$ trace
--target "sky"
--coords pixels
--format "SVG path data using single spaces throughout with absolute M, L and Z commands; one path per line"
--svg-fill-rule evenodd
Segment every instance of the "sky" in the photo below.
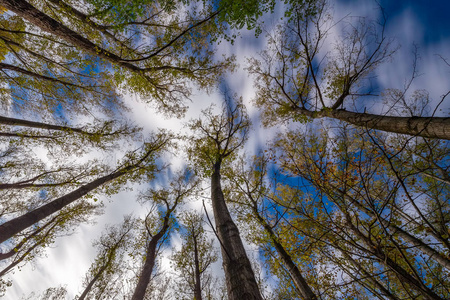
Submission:
M 417 79 L 413 82 L 411 90 L 422 89 L 428 90 L 432 99 L 431 107 L 437 104 L 441 95 L 450 90 L 450 67 L 445 64 L 440 56 L 450 61 L 450 19 L 448 15 L 450 8 L 450 2 L 442 0 L 434 1 L 396 1 L 383 0 L 379 3 L 383 7 L 387 17 L 386 34 L 399 48 L 392 61 L 379 67 L 376 72 L 379 88 L 402 88 L 411 75 L 414 58 L 413 49 L 417 44 L 419 57 Z M 105 224 L 117 223 L 122 220 L 124 214 L 136 212 L 142 208 L 133 201 L 137 190 L 122 192 L 105 200 L 105 213 L 96 220 L 95 225 L 81 225 L 73 235 L 59 238 L 41 257 L 10 274 L 13 284 L 7 291 L 4 299 L 19 299 L 23 296 L 28 296 L 32 291 L 38 294 L 47 288 L 62 285 L 68 288 L 68 299 L 72 299 L 81 290 L 81 281 L 96 254 L 90 243 L 94 238 L 98 238 Z M 253 31 L 243 31 L 233 46 L 223 41 L 219 46 L 219 53 L 236 55 L 239 66 L 236 72 L 227 76 L 225 81 L 230 90 L 242 96 L 253 122 L 253 128 L 245 150 L 249 153 L 254 153 L 258 149 L 263 148 L 275 135 L 277 128 L 262 128 L 259 118 L 259 112 L 252 102 L 255 93 L 251 77 L 244 69 L 247 65 L 247 58 L 256 57 L 265 45 L 264 34 L 256 39 Z M 164 127 L 178 132 L 188 120 L 199 115 L 200 111 L 212 103 L 221 103 L 220 93 L 206 94 L 199 91 L 194 94 L 186 117 L 181 120 L 165 118 L 157 114 L 143 102 L 137 101 L 133 95 L 129 95 L 126 100 L 132 108 L 130 115 L 135 123 L 143 126 L 147 132 L 159 127 Z M 342 0 L 334 2 L 334 15 L 336 20 L 348 15 L 368 17 L 374 19 L 380 19 L 380 11 L 377 2 L 368 0 L 360 1 Z M 170 158 L 174 170 L 183 165 L 183 157 L 175 155 Z M 436 114 L 443 116 L 448 116 L 450 105 L 450 99 L 441 105 L 442 110 Z M 269 26 L 278 22 L 277 14 L 267 17 L 265 24 Z M 370 109 L 382 111 L 386 108 L 378 104 Z M 190 203 L 192 207 L 199 209 L 200 203 Z M 334 30 L 339 33 L 340 24 Z M 220 266 L 216 266 L 216 271 L 220 273 Z M 177 238 L 172 243 L 177 244 Z

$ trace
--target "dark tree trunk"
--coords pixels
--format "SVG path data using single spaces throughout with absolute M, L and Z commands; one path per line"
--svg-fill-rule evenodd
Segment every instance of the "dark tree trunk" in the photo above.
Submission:
M 426 299 L 433 300 L 435 299 L 444 300 L 443 298 L 438 296 L 437 294 L 421 281 L 415 277 L 409 272 L 396 262 L 389 257 L 385 252 L 382 246 L 374 244 L 369 237 L 365 235 L 357 228 L 352 224 L 349 216 L 346 216 L 349 227 L 363 242 L 367 247 L 369 252 L 374 255 L 378 259 L 379 263 L 382 263 L 392 271 L 397 274 L 400 279 L 410 287 L 418 292 Z
M 401 117 L 387 116 L 363 113 L 354 112 L 343 110 L 326 110 L 315 112 L 299 108 L 294 108 L 297 112 L 312 118 L 316 118 L 329 117 L 341 120 L 363 128 L 374 129 L 383 131 L 424 137 L 450 140 L 450 118 L 446 117 Z
M 139 277 L 139 279 L 133 294 L 131 300 L 140 300 L 144 299 L 145 293 L 148 285 L 150 281 L 154 266 L 156 257 L 156 251 L 157 245 L 159 241 L 163 236 L 168 228 L 169 227 L 165 225 L 162 230 L 152 237 L 147 247 L 146 253 L 146 257 L 144 265 Z
M 127 173 L 119 170 L 118 172 L 104 176 L 90 183 L 85 185 L 70 193 L 54 200 L 53 201 L 23 215 L 6 222 L 0 226 L 0 243 L 1 243 L 30 226 L 42 220 L 66 206 L 79 199 L 100 186 Z
M 271 227 L 269 225 L 259 214 L 256 208 L 253 207 L 253 211 L 259 222 L 262 225 L 272 241 L 275 248 L 283 263 L 287 269 L 298 291 L 304 299 L 311 300 L 317 300 L 317 297 L 301 274 L 300 270 L 298 268 L 284 248 L 279 242 Z
M 20 126 L 32 128 L 36 128 L 49 130 L 64 131 L 80 133 L 88 134 L 90 133 L 86 132 L 79 128 L 76 128 L 65 126 L 54 125 L 45 123 L 26 120 L 6 117 L 2 116 L 0 116 L 0 124 L 7 125 L 16 126 Z
M 98 46 L 86 38 L 42 12 L 24 0 L 0 0 L 0 5 L 13 12 L 45 31 L 55 35 L 56 36 L 89 53 L 109 61 L 120 65 L 133 71 L 140 71 L 140 68 L 132 64 L 124 62 L 120 57 Z
M 228 296 L 228 300 L 262 300 L 250 262 L 247 256 L 237 227 L 233 221 L 225 202 L 220 180 L 220 162 L 214 165 L 214 171 L 211 178 L 211 193 L 212 203 L 218 236 L 220 240 L 223 260 L 223 264 L 227 286 Z
M 94 285 L 95 283 L 100 277 L 106 269 L 108 265 L 109 264 L 106 264 L 101 267 L 96 275 L 92 279 L 86 287 L 81 295 L 78 299 L 79 300 L 84 300 Z
M 193 235 L 194 250 L 194 254 L 195 274 L 195 279 L 194 298 L 196 300 L 202 300 L 201 287 L 201 277 L 200 265 L 198 256 L 197 237 L 196 235 Z
M 99 178 L 79 188 L 72 192 L 54 200 L 34 210 L 6 222 L 0 225 L 0 243 L 1 243 L 12 237 L 16 234 L 36 223 L 42 220 L 77 200 L 99 187 L 107 183 L 128 173 L 140 165 L 154 150 L 150 150 L 137 162 L 134 164 L 120 169 L 115 172 Z

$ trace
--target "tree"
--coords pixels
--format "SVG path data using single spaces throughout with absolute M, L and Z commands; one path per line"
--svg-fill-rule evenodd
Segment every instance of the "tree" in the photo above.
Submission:
M 61 210 L 51 218 L 25 233 L 21 236 L 17 236 L 14 245 L 12 241 L 7 245 L 9 249 L 0 254 L 0 258 L 4 264 L 0 272 L 1 281 L 0 282 L 0 289 L 5 290 L 9 284 L 7 280 L 3 280 L 4 276 L 11 273 L 14 268 L 21 268 L 22 265 L 31 261 L 42 255 L 44 249 L 52 244 L 58 236 L 71 235 L 76 227 L 81 223 L 87 223 L 91 221 L 93 216 L 99 214 L 101 210 L 101 205 L 89 203 L 88 201 L 79 201 L 78 203 L 69 206 Z
M 293 16 L 289 22 L 280 25 L 275 36 L 269 36 L 269 48 L 261 53 L 261 59 L 250 59 L 249 72 L 255 76 L 255 85 L 257 89 L 256 104 L 264 110 L 263 114 L 266 124 L 278 123 L 284 120 L 304 121 L 310 118 L 314 119 L 327 117 L 337 119 L 360 127 L 424 137 L 443 139 L 450 139 L 450 118 L 418 115 L 400 116 L 366 113 L 365 106 L 369 106 L 369 102 L 364 102 L 364 97 L 372 96 L 378 102 L 380 97 L 375 95 L 370 79 L 376 67 L 388 61 L 396 50 L 384 32 L 384 20 L 378 31 L 376 24 L 359 17 L 355 23 L 349 23 L 342 37 L 336 42 L 332 53 L 326 53 L 321 49 L 329 40 L 329 31 L 337 26 L 328 10 L 328 1 L 321 0 L 297 5 L 293 4 Z M 404 102 L 409 85 L 405 90 L 387 90 L 384 97 L 396 103 Z M 448 97 L 448 91 L 441 98 L 440 104 Z
M 277 142 L 281 154 L 280 165 L 289 174 L 303 178 L 317 190 L 305 200 L 289 203 L 294 216 L 299 216 L 298 221 L 290 221 L 287 239 L 295 240 L 298 233 L 312 237 L 320 243 L 316 251 L 321 258 L 334 264 L 373 295 L 395 299 L 406 297 L 422 297 L 426 299 L 444 299 L 448 297 L 448 268 L 448 260 L 445 255 L 446 239 L 435 226 L 435 218 L 447 209 L 443 199 L 447 193 L 442 188 L 446 188 L 446 183 L 440 182 L 442 193 L 430 197 L 423 193 L 419 183 L 416 194 L 412 186 L 421 181 L 419 175 L 404 165 L 403 170 L 409 174 L 403 177 L 396 171 L 394 161 L 403 156 L 401 146 L 388 147 L 387 142 L 380 148 L 378 143 L 384 140 L 379 136 L 372 136 L 372 143 L 365 142 L 370 138 L 363 133 L 350 130 L 343 130 L 332 139 L 326 135 L 302 134 L 293 131 Z M 421 203 L 428 203 L 417 212 L 419 197 Z M 307 230 L 313 226 L 316 232 Z M 444 219 L 438 219 L 441 225 Z M 305 240 L 298 240 L 302 245 Z M 436 211 L 436 206 L 442 209 Z
M 136 153 L 129 153 L 128 158 L 122 165 L 112 172 L 96 179 L 80 187 L 73 191 L 51 201 L 41 206 L 22 215 L 7 221 L 0 225 L 0 242 L 4 242 L 23 230 L 44 219 L 68 205 L 92 192 L 96 189 L 108 183 L 121 177 L 134 176 L 140 177 L 144 174 L 150 179 L 157 168 L 154 162 L 155 156 L 166 148 L 170 138 L 164 134 L 155 137 L 153 141 L 147 143 L 144 148 L 141 156 L 136 157 Z
M 267 244 L 274 248 L 280 260 L 286 269 L 296 288 L 300 296 L 304 299 L 317 299 L 317 297 L 303 276 L 301 271 L 285 248 L 281 243 L 275 228 L 279 221 L 278 216 L 286 214 L 282 210 L 279 212 L 274 202 L 269 199 L 268 191 L 271 189 L 265 183 L 267 172 L 267 168 L 268 160 L 262 156 L 255 158 L 254 163 L 247 167 L 243 158 L 234 164 L 228 176 L 229 180 L 233 183 L 231 190 L 235 191 L 233 200 L 240 208 L 240 215 L 244 222 L 256 222 L 264 233 L 262 234 L 249 233 L 254 236 L 262 235 L 268 238 L 252 238 L 262 244 Z M 268 217 L 273 214 L 277 217 Z
M 133 300 L 140 300 L 145 298 L 146 291 L 151 279 L 157 253 L 157 247 L 168 233 L 173 223 L 172 215 L 179 204 L 194 191 L 197 184 L 191 174 L 187 172 L 184 174 L 180 174 L 171 183 L 169 188 L 157 190 L 149 190 L 145 198 L 151 201 L 153 205 L 159 205 L 163 206 L 158 213 L 160 217 L 156 217 L 150 212 L 147 216 L 145 222 L 146 233 L 145 260 L 139 275 L 138 281 L 131 298 Z
M 208 286 L 212 285 L 213 278 L 208 270 L 212 263 L 218 260 L 217 254 L 213 247 L 213 240 L 208 240 L 204 227 L 204 222 L 201 215 L 195 212 L 187 212 L 181 216 L 182 225 L 179 230 L 183 239 L 183 243 L 180 250 L 173 253 L 171 259 L 174 264 L 174 268 L 179 272 L 181 281 L 179 285 L 180 294 L 187 294 L 191 299 L 192 297 L 196 300 L 203 300 L 202 294 L 206 294 Z M 211 299 L 207 295 L 205 299 Z
M 249 129 L 250 123 L 240 99 L 233 102 L 231 98 L 227 98 L 222 108 L 221 114 L 215 115 L 212 106 L 203 112 L 204 119 L 198 119 L 190 122 L 189 127 L 194 134 L 189 139 L 193 142 L 188 150 L 190 159 L 194 164 L 194 169 L 199 170 L 211 180 L 211 198 L 217 234 L 220 243 L 229 299 L 261 299 L 261 297 L 250 262 L 247 256 L 237 227 L 232 218 L 227 206 L 221 184 L 221 167 L 233 158 L 236 152 L 245 142 Z
M 115 68 L 111 77 L 116 85 L 137 93 L 148 99 L 155 99 L 164 112 L 179 114 L 185 109 L 181 102 L 191 93 L 187 83 L 192 82 L 203 88 L 212 86 L 220 74 L 230 66 L 231 60 L 227 59 L 218 63 L 211 59 L 215 51 L 208 43 L 210 34 L 220 30 L 215 22 L 210 22 L 218 13 L 211 11 L 211 7 L 206 6 L 200 11 L 183 10 L 184 6 L 177 2 L 153 1 L 133 2 L 124 6 L 112 1 L 87 1 L 79 4 L 79 8 L 62 1 L 41 1 L 33 5 L 24 0 L 0 1 L 1 5 L 19 16 L 32 28 L 41 30 L 44 34 L 45 43 L 39 39 L 41 45 L 55 40 L 57 44 L 69 44 L 88 56 L 88 60 L 82 60 L 94 74 L 99 67 L 88 62 L 93 58 L 99 66 L 107 66 L 111 64 Z M 134 38 L 137 33 L 141 38 Z
M 99 299 L 106 297 L 111 298 L 116 297 L 121 284 L 124 280 L 122 275 L 124 268 L 124 256 L 130 244 L 136 229 L 136 221 L 129 216 L 126 216 L 122 224 L 118 226 L 111 226 L 107 228 L 98 241 L 92 243 L 98 248 L 95 260 L 87 273 L 83 284 L 85 289 L 77 299 L 80 300 L 92 298 Z

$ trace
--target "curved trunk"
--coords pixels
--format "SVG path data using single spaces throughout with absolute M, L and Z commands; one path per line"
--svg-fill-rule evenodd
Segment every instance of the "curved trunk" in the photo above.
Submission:
M 424 137 L 450 140 L 450 118 L 446 117 L 401 117 L 387 116 L 355 112 L 343 110 L 326 110 L 315 112 L 296 107 L 294 110 L 301 114 L 305 115 L 312 118 L 317 118 L 328 117 L 338 119 L 342 121 L 347 122 L 360 127 L 379 130 L 383 131 Z
M 214 171 L 211 178 L 211 196 L 214 215 L 218 236 L 220 240 L 223 260 L 223 265 L 227 286 L 228 300 L 262 300 L 250 262 L 247 256 L 237 227 L 233 221 L 225 202 L 220 181 L 220 163 L 214 164 Z

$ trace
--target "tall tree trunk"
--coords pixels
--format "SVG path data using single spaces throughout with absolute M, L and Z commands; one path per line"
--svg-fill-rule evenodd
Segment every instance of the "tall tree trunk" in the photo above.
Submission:
M 424 137 L 450 140 L 450 118 L 446 117 L 401 117 L 387 116 L 355 112 L 343 110 L 326 110 L 315 112 L 297 107 L 293 109 L 299 113 L 312 118 L 316 118 L 329 117 L 341 120 L 364 128 L 375 129 L 390 132 Z
M 139 161 L 132 165 L 127 166 L 120 169 L 115 172 L 99 178 L 79 188 L 72 192 L 54 200 L 34 210 L 6 222 L 0 225 L 0 243 L 1 243 L 12 237 L 16 234 L 42 220 L 61 209 L 79 199 L 100 186 L 124 175 L 131 171 L 140 165 L 155 149 L 152 149 L 147 152 Z
M 163 236 L 168 228 L 168 226 L 164 225 L 163 229 L 154 236 L 152 238 L 147 246 L 145 263 L 139 277 L 139 279 L 133 294 L 131 300 L 140 300 L 144 299 L 145 293 L 148 285 L 150 281 L 154 266 L 156 258 L 156 251 L 157 245 L 159 241 Z
M 55 35 L 56 36 L 89 53 L 119 65 L 133 71 L 140 71 L 140 68 L 132 64 L 125 62 L 118 56 L 98 46 L 86 38 L 37 9 L 29 3 L 24 0 L 0 0 L 0 5 L 9 10 L 15 13 L 41 29 Z
M 233 221 L 225 202 L 220 180 L 220 163 L 216 163 L 211 178 L 211 194 L 212 204 L 217 231 L 220 241 L 223 260 L 223 264 L 227 286 L 228 296 L 228 300 L 262 300 L 250 262 L 247 256 L 237 227 Z
M 64 126 L 55 125 L 39 122 L 20 119 L 12 118 L 1 116 L 0 117 L 0 124 L 6 125 L 19 126 L 34 128 L 44 129 L 49 130 L 63 131 L 80 133 L 85 134 L 89 134 L 89 133 L 79 128 Z
M 201 275 L 199 259 L 198 254 L 197 239 L 197 235 L 193 235 L 194 250 L 194 254 L 195 274 L 195 281 L 194 296 L 194 300 L 202 300 L 201 285 Z
M 336 190 L 344 197 L 347 199 L 349 199 L 352 204 L 365 213 L 378 221 L 384 226 L 389 229 L 393 232 L 418 249 L 445 268 L 450 270 L 450 259 L 449 259 L 425 243 L 421 240 L 417 238 L 403 229 L 395 225 L 391 222 L 385 219 L 381 216 L 377 216 L 374 212 L 363 205 L 353 198 L 348 195 L 343 191 L 337 188 L 333 187 Z
M 97 273 L 92 279 L 86 287 L 81 295 L 78 299 L 79 300 L 84 300 L 94 285 L 95 283 L 101 276 L 106 269 L 108 265 L 109 264 L 106 264 L 102 266 Z
M 258 212 L 256 207 L 252 207 L 253 211 L 259 222 L 263 227 L 269 236 L 277 252 L 280 257 L 282 262 L 287 269 L 298 291 L 304 299 L 309 300 L 316 300 L 317 297 L 301 274 L 301 272 L 293 261 L 291 257 L 280 243 L 278 239 L 270 226 Z
M 409 285 L 408 286 L 420 293 L 425 299 L 433 300 L 435 299 L 444 300 L 443 298 L 437 295 L 437 294 L 421 281 L 415 277 L 403 267 L 389 257 L 385 252 L 382 246 L 374 244 L 369 237 L 364 234 L 354 225 L 351 222 L 350 216 L 346 215 L 347 223 L 349 227 L 363 242 L 368 248 L 367 252 L 370 253 L 376 257 L 380 263 L 384 265 L 396 274 L 400 278 L 398 279 L 402 280 Z
M 396 296 L 391 293 L 388 289 L 375 278 L 374 275 L 365 270 L 363 266 L 362 266 L 357 262 L 345 251 L 341 249 L 341 252 L 348 262 L 349 262 L 362 274 L 363 278 L 364 278 L 373 285 L 375 289 L 383 294 L 383 296 L 391 300 L 400 300 Z M 352 272 L 352 270 L 349 271 Z M 350 275 L 353 276 L 355 275 Z
M 33 246 L 28 249 L 18 258 L 1 271 L 0 272 L 0 277 L 4 276 L 6 274 L 17 265 L 26 259 L 29 254 L 36 248 L 42 244 L 44 240 L 42 239 L 41 241 L 37 241 Z M 47 233 L 43 236 L 48 236 L 51 232 L 58 224 L 58 222 L 53 222 L 53 223 L 47 231 Z

